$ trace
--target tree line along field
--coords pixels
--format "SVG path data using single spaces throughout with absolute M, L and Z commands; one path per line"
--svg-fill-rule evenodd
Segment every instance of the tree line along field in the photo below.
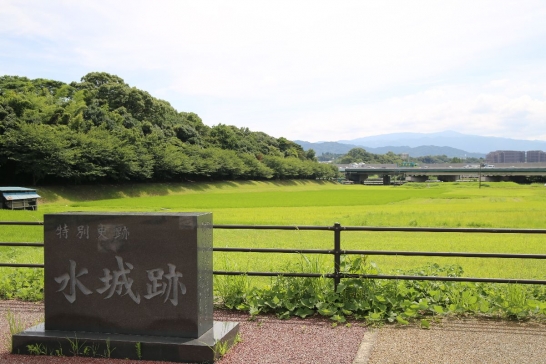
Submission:
M 154 97 L 147 92 L 130 86 L 120 77 L 102 72 L 91 72 L 81 78 L 81 82 L 66 83 L 47 79 L 32 79 L 16 76 L 0 76 L 0 184 L 8 185 L 97 184 L 135 182 L 296 179 L 337 178 L 338 171 L 333 165 L 318 163 L 313 150 L 304 151 L 301 146 L 283 137 L 277 138 L 247 128 L 219 124 L 209 128 L 194 112 L 179 112 L 166 101 Z
M 180 184 L 140 184 L 121 186 L 40 187 L 38 191 L 44 198 L 37 211 L 22 211 L 0 210 L 0 221 L 43 221 L 43 214 L 71 211 L 108 211 L 121 213 L 125 211 L 172 212 L 212 212 L 214 224 L 283 225 L 307 225 L 330 226 L 337 222 L 345 226 L 387 226 L 505 228 L 520 228 L 543 229 L 546 225 L 546 188 L 542 185 L 519 185 L 512 183 L 484 183 L 480 189 L 476 183 L 407 184 L 403 186 L 378 186 L 342 185 L 332 182 L 308 181 L 258 182 L 257 181 Z M 520 253 L 537 254 L 544 253 L 545 235 L 538 234 L 416 233 L 410 232 L 341 232 L 342 249 L 420 251 Z M 431 263 L 442 265 L 460 265 L 464 270 L 464 276 L 509 278 L 544 279 L 546 275 L 545 264 L 543 260 L 382 256 L 370 256 L 369 260 L 374 261 L 382 274 L 417 269 Z M 214 247 L 228 247 L 333 249 L 333 233 L 324 231 L 230 230 L 214 229 Z M 331 272 L 333 268 L 333 256 L 303 256 L 294 254 L 226 253 L 215 252 L 214 257 L 214 270 L 270 271 L 293 271 L 302 269 Z M 0 242 L 43 242 L 42 226 L 0 226 Z M 0 247 L 0 262 L 43 263 L 42 248 L 24 248 Z M 14 268 L 2 268 L 1 275 Z

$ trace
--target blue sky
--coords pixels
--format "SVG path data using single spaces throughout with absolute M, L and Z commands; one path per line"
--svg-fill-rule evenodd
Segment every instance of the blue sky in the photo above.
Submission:
M 88 72 L 101 71 L 118 75 L 130 85 L 146 90 L 156 97 L 169 101 L 177 110 L 197 112 L 207 125 L 228 124 L 295 140 L 331 141 L 398 132 L 432 132 L 455 130 L 463 133 L 524 139 L 546 140 L 546 4 L 542 1 L 282 1 L 99 1 L 79 2 L 54 0 L 42 1 L 0 0 L 0 74 L 53 79 L 66 82 L 77 81 Z

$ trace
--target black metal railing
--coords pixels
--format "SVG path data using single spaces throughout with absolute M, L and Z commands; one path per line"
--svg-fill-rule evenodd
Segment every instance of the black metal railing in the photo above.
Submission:
M 330 231 L 334 234 L 333 249 L 329 250 L 311 249 L 285 249 L 263 248 L 226 248 L 217 247 L 212 250 L 216 252 L 271 253 L 308 254 L 326 254 L 333 255 L 333 260 L 334 269 L 332 273 L 263 272 L 249 271 L 212 271 L 217 275 L 277 276 L 296 277 L 324 277 L 333 279 L 336 289 L 341 279 L 352 278 L 444 281 L 532 284 L 546 285 L 546 280 L 462 277 L 434 276 L 387 275 L 373 274 L 353 274 L 340 272 L 341 256 L 348 255 L 416 256 L 455 257 L 480 258 L 525 259 L 546 259 L 546 254 L 516 254 L 494 253 L 456 252 L 395 251 L 367 250 L 341 250 L 341 232 L 371 231 L 376 232 L 405 232 L 412 233 L 419 232 L 442 233 L 478 233 L 501 234 L 546 234 L 546 230 L 542 229 L 450 228 L 391 227 L 357 227 L 353 226 L 345 227 L 336 222 L 333 226 L 300 226 L 248 225 L 229 225 L 215 224 L 213 229 L 266 230 Z M 44 264 L 28 264 L 0 263 L 0 267 L 20 267 L 43 268 Z M 0 243 L 0 246 L 33 247 L 43 247 L 43 243 Z M 0 225 L 43 225 L 43 222 L 0 222 Z
M 23 247 L 42 247 L 43 249 L 44 244 L 40 242 L 0 242 L 0 246 Z M 44 268 L 44 264 L 22 263 L 8 263 L 0 262 L 0 267 L 29 268 Z M 16 221 L 0 221 L 0 225 L 8 225 L 31 226 L 43 226 L 43 222 Z

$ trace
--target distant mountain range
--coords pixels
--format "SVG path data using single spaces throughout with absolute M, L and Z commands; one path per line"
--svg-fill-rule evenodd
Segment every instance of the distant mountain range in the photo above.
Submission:
M 447 131 L 436 133 L 397 133 L 372 136 L 348 140 L 341 140 L 333 142 L 320 142 L 314 143 L 297 140 L 293 141 L 303 146 L 304 150 L 313 149 L 319 157 L 323 153 L 346 154 L 351 148 L 361 147 L 374 154 L 384 154 L 390 151 L 396 154 L 407 153 L 413 157 L 417 157 L 429 155 L 445 155 L 449 157 L 484 157 L 487 153 L 497 150 L 517 150 L 521 151 L 538 150 L 546 151 L 546 141 L 530 140 L 521 140 L 506 138 L 477 136 L 464 134 L 453 131 Z

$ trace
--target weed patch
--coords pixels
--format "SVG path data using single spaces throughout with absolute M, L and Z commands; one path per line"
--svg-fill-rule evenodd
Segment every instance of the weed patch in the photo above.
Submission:
M 439 316 L 451 314 L 475 314 L 521 320 L 532 318 L 546 319 L 546 287 L 539 286 L 432 281 L 383 280 L 355 278 L 343 279 L 334 293 L 332 279 L 320 278 L 300 278 L 279 276 L 271 280 L 271 284 L 261 288 L 253 287 L 247 284 L 237 283 L 237 290 L 217 292 L 226 307 L 249 312 L 253 316 L 263 313 L 274 313 L 281 319 L 297 316 L 303 318 L 313 315 L 320 315 L 329 317 L 335 325 L 345 323 L 348 318 L 363 320 L 369 324 L 376 325 L 387 322 L 405 325 L 418 319 L 422 328 L 429 328 L 432 321 Z M 396 271 L 400 275 L 461 277 L 464 269 L 456 265 L 444 266 L 430 264 L 419 269 L 407 271 Z M 342 259 L 342 271 L 346 273 L 374 275 L 380 273 L 379 268 L 364 256 Z M 313 268 L 311 263 L 306 268 Z M 248 277 L 237 277 L 244 280 Z
M 6 320 L 8 324 L 9 328 L 9 333 L 5 339 L 8 341 L 9 345 L 8 344 L 10 352 L 12 348 L 12 346 L 11 348 L 12 340 L 12 336 L 21 332 L 25 330 L 25 327 L 22 320 L 15 316 L 15 315 L 12 311 L 8 309 L 6 313 Z
M 13 270 L 8 274 L 0 278 L 0 299 L 19 299 L 25 301 L 39 301 L 43 300 L 43 270 L 39 269 L 30 269 L 21 268 Z

